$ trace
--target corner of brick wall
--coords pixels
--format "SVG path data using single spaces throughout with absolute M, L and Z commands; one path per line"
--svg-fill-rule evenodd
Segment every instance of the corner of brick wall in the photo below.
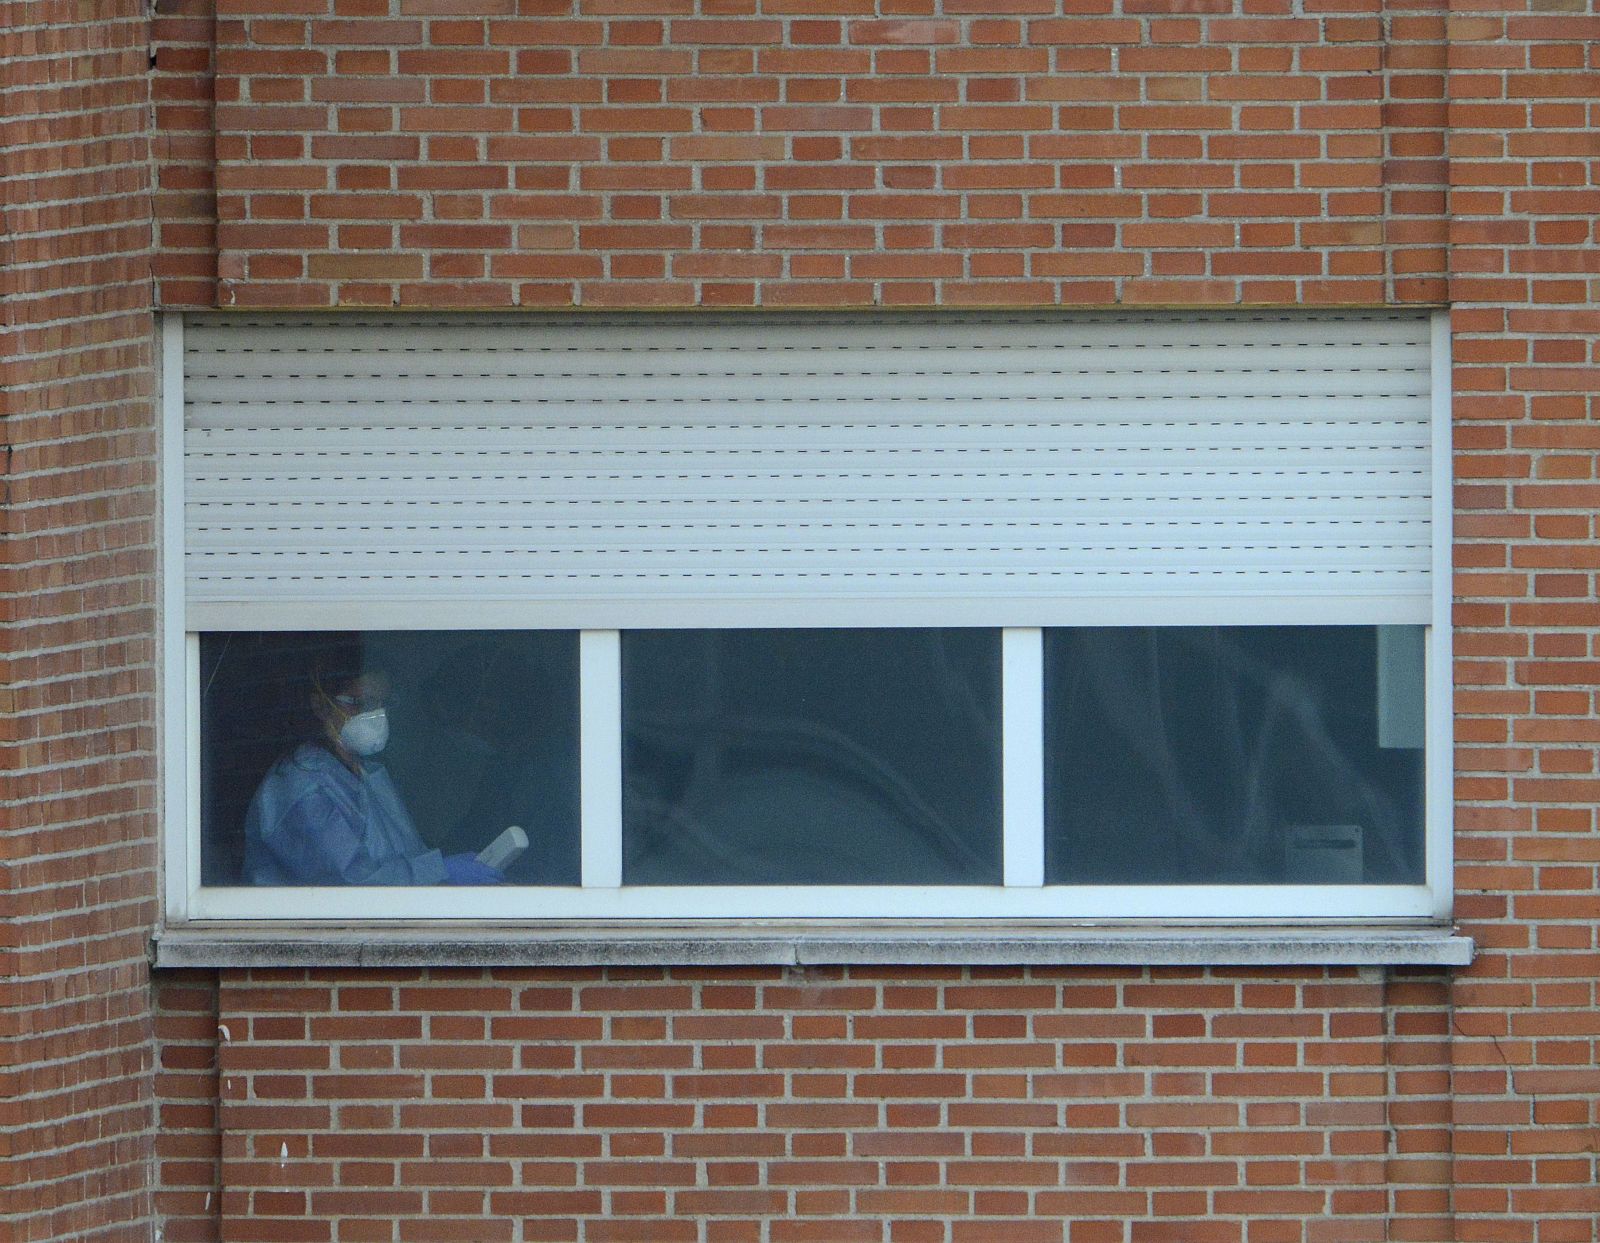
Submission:
M 157 1118 L 155 1211 L 162 1228 L 162 1243 L 215 1243 L 220 1238 L 222 1193 L 219 1067 L 218 973 L 197 970 L 159 972 L 154 983 L 154 1037 L 159 1054 L 156 1081 Z
M 155 244 L 153 262 L 158 304 L 166 309 L 205 308 L 216 305 L 218 258 L 215 184 L 216 140 L 214 125 L 214 91 L 215 23 L 214 0 L 156 0 L 151 22 L 153 56 L 150 75 L 153 122 Z
M 151 1236 L 152 1043 L 146 940 L 156 918 L 154 648 L 155 502 L 146 15 L 136 0 L 85 7 L 60 0 L 5 0 L 0 5 L 0 42 L 5 64 L 0 113 L 0 273 L 4 296 L 0 336 L 5 558 L 0 568 L 0 802 L 5 847 L 0 862 L 0 1233 L 7 1240 L 147 1241 Z

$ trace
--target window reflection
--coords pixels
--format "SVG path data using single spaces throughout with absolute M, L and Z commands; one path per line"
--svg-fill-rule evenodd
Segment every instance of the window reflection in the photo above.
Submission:
M 630 884 L 992 884 L 1000 881 L 1000 661 L 998 632 L 991 630 L 632 631 L 623 636 L 624 810 L 624 881 Z
M 1050 883 L 1110 884 L 1213 883 L 1403 884 L 1423 880 L 1422 628 L 1418 627 L 1171 627 L 1046 631 L 1046 868 Z
M 201 641 L 202 733 L 201 751 L 202 875 L 207 885 L 480 884 L 504 879 L 517 884 L 577 884 L 579 863 L 578 826 L 576 636 L 549 632 L 205 634 Z M 525 831 L 528 848 L 500 873 L 475 860 L 489 843 L 513 824 Z

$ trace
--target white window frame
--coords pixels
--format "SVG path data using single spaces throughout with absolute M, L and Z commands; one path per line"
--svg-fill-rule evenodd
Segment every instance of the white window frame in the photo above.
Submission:
M 1278 885 L 1044 885 L 1043 630 L 1033 626 L 1001 630 L 1003 707 L 1003 884 L 988 886 L 622 886 L 620 631 L 583 630 L 579 642 L 582 885 L 573 887 L 257 888 L 201 885 L 199 633 L 185 629 L 183 562 L 183 319 L 171 312 L 162 321 L 163 738 L 166 924 L 261 921 L 293 925 L 470 921 L 500 926 L 669 925 L 686 921 L 847 921 L 853 928 L 910 921 L 1037 927 L 1119 923 L 1243 925 L 1444 924 L 1451 918 L 1453 813 L 1450 594 L 1451 470 L 1450 433 L 1450 344 L 1447 312 L 1432 317 L 1432 601 L 1426 640 L 1425 876 L 1423 884 L 1338 886 Z M 1081 618 L 1084 625 L 1206 624 L 1203 607 L 1168 617 L 1136 601 L 1093 604 Z M 561 628 L 562 617 L 503 605 L 473 612 L 473 629 Z M 833 625 L 824 611 L 764 609 L 751 625 Z M 1387 621 L 1291 609 L 1283 616 L 1264 615 L 1261 623 Z M 359 616 L 320 617 L 313 611 L 295 629 L 360 629 Z M 453 629 L 443 610 L 425 612 L 415 629 Z M 665 624 L 693 624 L 692 611 Z

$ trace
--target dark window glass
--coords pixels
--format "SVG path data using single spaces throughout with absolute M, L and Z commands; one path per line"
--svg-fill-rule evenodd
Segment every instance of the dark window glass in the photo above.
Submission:
M 995 884 L 1001 881 L 1000 782 L 1000 644 L 997 630 L 891 630 L 649 631 L 623 635 L 624 881 L 630 884 Z
M 525 830 L 528 848 L 503 873 L 512 884 L 575 885 L 579 883 L 577 638 L 572 632 L 476 632 L 258 633 L 208 634 L 200 638 L 202 874 L 205 885 L 480 883 L 487 878 L 464 863 L 513 824 Z
M 1046 868 L 1050 883 L 1088 884 L 1231 883 L 1401 884 L 1423 881 L 1423 647 L 1421 627 L 1331 627 L 1064 628 L 1045 632 Z

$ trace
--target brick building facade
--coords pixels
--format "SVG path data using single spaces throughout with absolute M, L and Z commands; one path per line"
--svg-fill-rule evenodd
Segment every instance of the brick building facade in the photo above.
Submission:
M 1600 1114 L 1595 537 L 1600 21 L 1581 0 L 1013 0 L 1008 5 L 840 0 L 543 4 L 519 0 L 182 0 L 81 8 L 17 0 L 5 6 L 4 212 L 7 583 L 3 1025 L 0 1223 L 18 1240 L 970 1240 L 1299 1242 L 1363 1239 L 1594 1243 Z M 157 312 L 225 308 L 447 308 L 1228 307 L 1284 304 L 1449 307 L 1454 356 L 1456 919 L 1478 948 L 1470 968 L 1261 966 L 232 968 L 150 971 L 145 942 L 159 924 Z

